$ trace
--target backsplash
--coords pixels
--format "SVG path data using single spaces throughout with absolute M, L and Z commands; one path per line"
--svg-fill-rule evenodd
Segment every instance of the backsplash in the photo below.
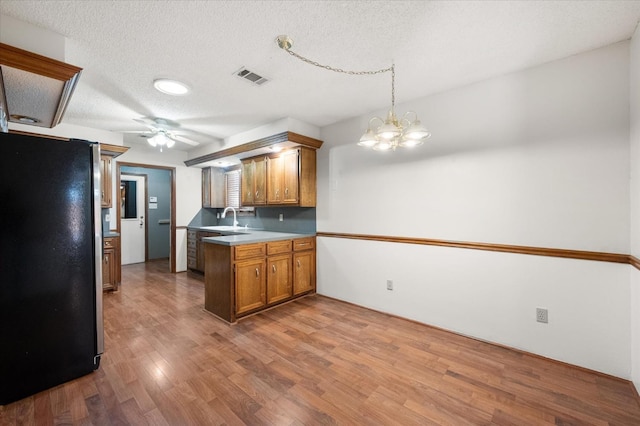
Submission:
M 316 208 L 288 207 L 256 207 L 256 216 L 238 216 L 237 219 L 241 227 L 247 225 L 251 228 L 256 228 L 278 232 L 309 233 L 316 233 Z M 216 219 L 216 213 L 222 213 L 223 209 L 201 209 L 199 213 L 194 217 L 188 226 L 229 226 L 233 225 L 233 213 L 229 211 L 225 219 Z M 279 214 L 283 214 L 283 222 L 279 221 Z

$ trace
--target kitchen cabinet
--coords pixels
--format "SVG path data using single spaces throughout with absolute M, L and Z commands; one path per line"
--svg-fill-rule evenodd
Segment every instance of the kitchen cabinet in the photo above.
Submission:
M 121 280 L 120 249 L 119 236 L 103 237 L 103 254 L 102 269 L 103 291 L 113 291 L 117 290 Z
M 197 247 L 197 231 L 189 229 L 187 232 L 187 268 L 191 270 L 197 270 L 197 255 L 196 251 Z
M 316 284 L 315 257 L 316 259 L 315 246 L 315 238 L 311 237 L 307 238 L 299 239 L 294 240 L 293 249 L 293 295 L 295 296 L 315 291 Z
M 236 308 L 235 313 L 239 316 L 245 313 L 253 311 L 266 305 L 266 282 L 264 270 L 265 264 L 263 259 L 259 259 L 244 261 L 236 263 L 235 268 L 235 290 Z
M 242 201 L 242 206 L 271 205 L 288 205 L 304 207 L 316 207 L 316 150 L 308 148 L 299 147 L 294 149 L 285 151 L 265 157 L 264 156 L 243 160 L 241 181 L 243 186 Z M 263 161 L 266 166 L 265 172 L 266 196 L 265 200 L 260 199 L 259 203 L 250 197 L 255 193 L 250 191 L 257 180 L 255 173 L 257 169 L 251 166 L 258 160 Z
M 266 181 L 267 157 L 263 156 L 242 160 L 241 195 L 241 206 L 257 206 L 266 204 Z
M 224 170 L 216 167 L 208 167 L 202 169 L 202 208 L 225 208 L 225 181 Z
M 205 231 L 200 231 L 189 229 L 187 232 L 187 268 L 197 272 L 204 273 L 204 246 L 205 244 L 202 239 L 208 237 L 220 236 L 222 234 L 218 233 Z
M 291 264 L 292 258 L 291 254 L 285 254 L 268 258 L 267 273 L 267 298 L 266 303 L 270 305 L 289 299 L 292 295 L 292 281 Z
M 299 149 L 284 152 L 278 156 L 269 157 L 267 164 L 267 204 L 298 204 L 299 176 Z
M 101 180 L 101 207 L 106 208 L 110 208 L 112 205 L 112 172 L 111 174 L 112 166 L 112 156 L 108 155 L 101 155 L 100 158 Z
M 205 243 L 205 309 L 226 321 L 233 323 L 239 318 L 311 293 L 315 292 L 315 237 L 306 237 L 298 239 L 283 240 L 264 243 L 255 243 L 233 246 Z

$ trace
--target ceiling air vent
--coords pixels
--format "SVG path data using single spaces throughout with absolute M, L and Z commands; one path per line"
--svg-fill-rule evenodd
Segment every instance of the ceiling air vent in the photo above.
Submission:
M 235 75 L 256 85 L 261 85 L 269 81 L 268 79 L 249 70 L 244 67 L 235 72 Z

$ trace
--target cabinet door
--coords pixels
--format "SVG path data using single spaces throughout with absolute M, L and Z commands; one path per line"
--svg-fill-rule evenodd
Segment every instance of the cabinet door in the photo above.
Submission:
M 298 252 L 293 254 L 293 294 L 298 295 L 310 291 L 315 290 L 315 251 L 306 251 L 302 252 Z
M 114 269 L 115 253 L 113 249 L 105 249 L 103 254 L 102 271 L 103 290 L 111 290 L 115 289 L 115 284 L 114 277 L 115 279 Z
M 273 157 L 268 159 L 267 166 L 267 204 L 282 204 L 284 194 L 283 187 L 283 162 L 281 157 Z
M 239 316 L 243 314 L 260 308 L 266 305 L 266 292 L 265 263 L 263 258 L 257 260 L 238 262 L 235 266 L 235 293 L 236 315 Z
M 292 296 L 292 289 L 291 258 L 291 254 L 271 257 L 267 258 L 267 271 L 268 275 L 267 282 L 267 304 L 273 304 L 287 299 Z
M 208 207 L 206 208 L 211 207 L 211 168 L 202 168 L 202 208 Z
M 244 206 L 249 206 L 254 205 L 255 183 L 255 175 L 254 173 L 255 165 L 252 159 L 247 161 L 242 161 L 241 182 L 241 204 Z
M 196 231 L 192 230 L 187 230 L 187 265 L 189 269 L 197 269 L 197 240 Z
M 285 153 L 281 156 L 282 166 L 282 179 L 283 193 L 282 202 L 289 204 L 298 204 L 299 173 L 298 151 L 294 150 Z
M 267 159 L 268 158 L 264 157 L 259 159 L 254 160 L 254 191 L 255 189 L 254 204 L 257 205 L 262 205 L 266 204 L 266 179 Z
M 112 206 L 112 193 L 111 170 L 111 165 L 112 157 L 105 155 L 101 155 L 100 159 L 101 173 L 101 207 L 108 208 Z

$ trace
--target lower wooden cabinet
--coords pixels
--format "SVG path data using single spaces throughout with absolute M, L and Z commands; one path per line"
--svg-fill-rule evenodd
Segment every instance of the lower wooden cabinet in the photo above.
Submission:
M 235 266 L 235 288 L 236 310 L 236 315 L 241 315 L 247 312 L 253 311 L 266 305 L 266 279 L 264 269 L 264 259 L 253 260 L 238 262 Z
M 291 298 L 292 292 L 291 254 L 285 254 L 287 255 L 282 255 L 270 257 L 267 260 L 267 304 L 274 304 Z
M 188 269 L 202 273 L 204 273 L 204 246 L 205 244 L 202 239 L 208 237 L 220 236 L 220 233 L 205 231 L 199 231 L 191 229 L 187 231 L 187 265 Z
M 103 291 L 116 291 L 121 281 L 120 247 L 120 236 L 113 236 L 111 237 L 104 237 L 103 242 L 102 278 L 103 284 Z
M 293 258 L 293 295 L 300 295 L 315 290 L 315 250 L 313 251 L 309 251 L 294 253 Z
M 210 312 L 229 322 L 234 322 L 241 317 L 315 291 L 315 237 L 307 237 L 298 239 L 230 246 L 205 243 L 205 309 Z

